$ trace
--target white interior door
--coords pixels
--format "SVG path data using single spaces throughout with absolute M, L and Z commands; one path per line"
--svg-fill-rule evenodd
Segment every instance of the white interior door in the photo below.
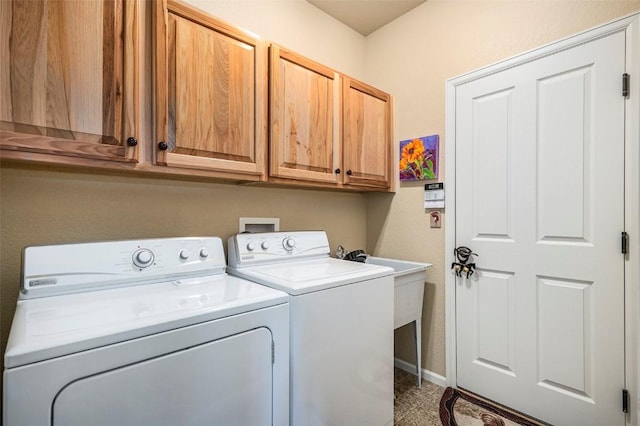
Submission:
M 457 385 L 556 425 L 624 425 L 620 396 L 624 383 L 624 257 L 621 253 L 621 233 L 624 229 L 624 99 L 621 94 L 621 79 L 625 69 L 625 35 L 623 31 L 457 86 L 456 97 L 456 246 L 469 246 L 476 254 L 477 274 L 456 279 Z

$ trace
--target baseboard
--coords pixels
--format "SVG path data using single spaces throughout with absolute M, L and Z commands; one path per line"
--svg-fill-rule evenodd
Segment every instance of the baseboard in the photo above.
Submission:
M 430 382 L 443 387 L 446 387 L 446 379 L 445 377 L 428 370 L 422 368 L 421 374 L 423 379 Z M 416 370 L 416 366 L 398 358 L 394 358 L 394 366 L 415 375 Z

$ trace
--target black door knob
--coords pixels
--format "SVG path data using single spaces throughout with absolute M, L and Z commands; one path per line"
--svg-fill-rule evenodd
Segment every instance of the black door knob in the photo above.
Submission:
M 162 141 L 158 143 L 158 146 L 159 150 L 164 151 L 168 149 L 168 144 L 166 142 Z
M 340 174 L 341 173 L 341 169 L 340 168 L 336 168 L 335 171 L 336 174 Z
M 138 143 L 137 139 L 134 137 L 128 137 L 126 141 L 128 146 L 130 146 L 132 147 L 137 145 Z
M 346 174 L 350 176 L 352 175 L 352 169 L 351 171 L 350 169 L 346 171 Z

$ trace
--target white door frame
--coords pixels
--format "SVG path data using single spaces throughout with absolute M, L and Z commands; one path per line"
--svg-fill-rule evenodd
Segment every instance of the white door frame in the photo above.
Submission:
M 636 13 L 513 57 L 446 81 L 446 140 L 445 144 L 446 166 L 446 181 L 447 219 L 445 223 L 445 263 L 446 377 L 447 385 L 455 387 L 457 383 L 456 338 L 456 293 L 455 277 L 448 267 L 454 260 L 456 228 L 456 142 L 455 109 L 456 87 L 467 82 L 534 60 L 619 31 L 627 31 L 627 45 L 626 72 L 631 74 L 630 95 L 626 102 L 625 119 L 626 124 L 625 135 L 625 227 L 630 239 L 629 253 L 625 262 L 625 375 L 626 387 L 630 394 L 630 413 L 627 417 L 627 425 L 637 425 L 640 412 L 640 399 L 638 392 L 640 385 L 640 372 L 638 368 L 640 320 L 640 247 L 640 13 Z

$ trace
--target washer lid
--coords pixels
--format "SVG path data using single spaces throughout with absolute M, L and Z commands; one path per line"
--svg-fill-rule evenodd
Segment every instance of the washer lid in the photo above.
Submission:
M 146 285 L 18 301 L 16 310 L 5 354 L 5 368 L 10 368 L 165 331 L 280 304 L 288 302 L 288 294 L 223 274 Z
M 237 269 L 228 266 L 228 273 L 235 275 L 284 291 L 292 295 L 298 295 L 386 276 L 391 276 L 395 273 L 391 268 L 363 263 L 346 261 L 327 257 L 318 259 L 277 263 L 273 264 Z

